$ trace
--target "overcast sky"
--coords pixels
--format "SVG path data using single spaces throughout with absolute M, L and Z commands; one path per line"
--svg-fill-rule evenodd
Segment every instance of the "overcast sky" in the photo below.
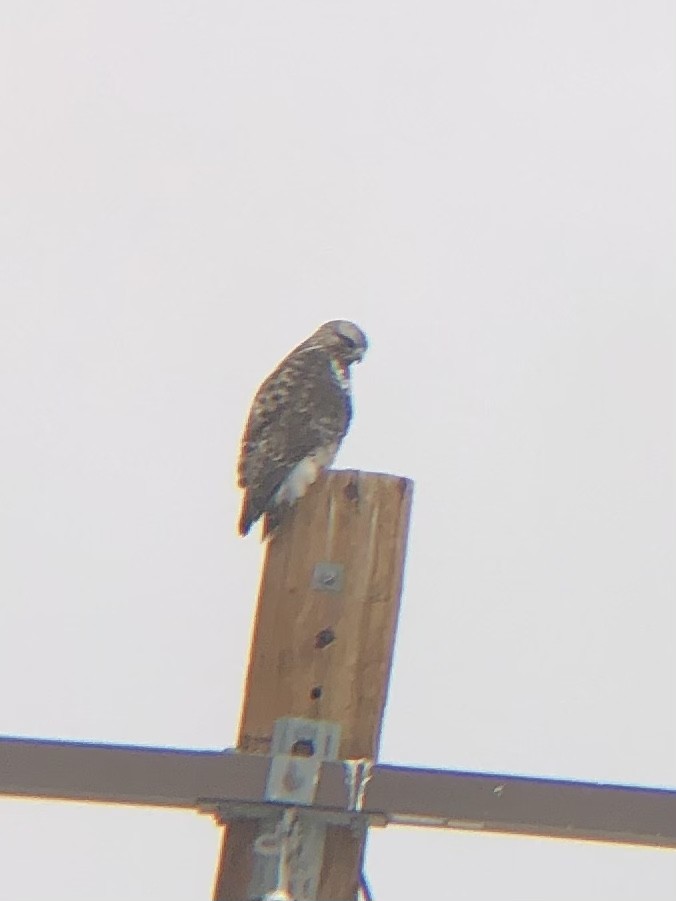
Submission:
M 355 374 L 356 418 L 335 465 L 406 475 L 416 483 L 404 598 L 382 748 L 382 761 L 676 787 L 674 696 L 674 596 L 676 585 L 675 266 L 676 210 L 676 8 L 672 0 L 495 0 L 408 2 L 397 0 L 171 0 L 4 0 L 0 14 L 0 461 L 0 733 L 139 744 L 221 748 L 234 742 L 262 554 L 256 537 L 237 538 L 234 468 L 247 407 L 258 384 L 283 355 L 327 318 L 352 318 L 369 333 L 372 349 Z M 16 901 L 207 900 L 218 856 L 219 834 L 212 821 L 191 813 L 0 801 L 1 894 Z M 393 828 L 373 833 L 366 867 L 376 900 L 534 901 L 674 899 L 674 852 Z

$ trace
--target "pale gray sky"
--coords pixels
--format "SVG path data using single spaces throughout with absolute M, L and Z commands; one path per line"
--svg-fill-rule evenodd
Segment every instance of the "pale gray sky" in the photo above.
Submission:
M 336 465 L 398 473 L 416 480 L 410 554 L 381 759 L 412 764 L 676 786 L 673 650 L 676 561 L 674 242 L 676 235 L 676 8 L 672 0 L 510 0 L 443 2 L 264 0 L 257 2 L 4 0 L 0 33 L 0 288 L 1 536 L 0 733 L 156 745 L 223 747 L 234 742 L 261 555 L 258 541 L 235 536 L 238 499 L 233 473 L 241 427 L 256 386 L 281 356 L 326 318 L 351 317 L 369 333 L 373 348 L 355 376 L 356 416 Z M 1 894 L 16 901 L 91 901 L 208 899 L 220 836 L 210 820 L 184 813 L 0 801 Z M 649 850 L 389 828 L 372 834 L 367 868 L 376 900 L 531 901 L 673 899 L 676 854 Z

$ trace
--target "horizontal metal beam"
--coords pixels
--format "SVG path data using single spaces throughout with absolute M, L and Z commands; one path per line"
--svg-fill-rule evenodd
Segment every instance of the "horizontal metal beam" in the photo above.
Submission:
M 365 815 L 374 824 L 388 823 L 645 845 L 676 848 L 676 791 L 670 790 L 379 765 L 373 768 L 358 811 L 351 808 L 345 768 L 341 762 L 324 762 L 312 809 L 334 822 Z M 201 751 L 49 741 L 0 737 L 0 795 L 78 801 L 88 801 L 190 809 L 217 812 L 223 820 L 260 815 L 271 803 L 264 800 L 270 757 L 226 751 Z
M 389 822 L 493 832 L 646 845 L 676 848 L 676 791 L 650 788 L 485 774 L 378 766 L 365 794 L 365 809 L 389 811 Z
M 182 749 L 155 748 L 0 737 L 0 795 L 35 797 L 50 799 L 198 809 L 200 798 L 225 798 L 244 802 L 260 801 L 263 797 L 269 763 L 267 757 L 245 756 L 229 751 L 197 751 Z

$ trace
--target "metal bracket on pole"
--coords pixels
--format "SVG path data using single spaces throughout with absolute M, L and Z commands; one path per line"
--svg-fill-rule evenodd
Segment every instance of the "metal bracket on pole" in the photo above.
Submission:
M 339 592 L 343 589 L 344 575 L 344 567 L 342 563 L 320 562 L 315 565 L 312 577 L 312 588 L 320 591 Z
M 315 796 L 322 760 L 337 760 L 341 726 L 327 721 L 285 717 L 276 721 L 272 739 L 272 761 L 268 776 L 265 799 L 284 806 L 283 814 L 264 819 L 254 847 L 255 855 L 249 898 L 267 901 L 312 901 L 316 898 L 322 866 L 326 824 L 315 816 L 304 814 L 302 808 L 312 805 Z

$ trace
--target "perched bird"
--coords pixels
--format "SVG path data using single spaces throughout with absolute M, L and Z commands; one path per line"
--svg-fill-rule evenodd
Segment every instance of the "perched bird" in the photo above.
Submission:
M 242 440 L 238 469 L 238 481 L 244 492 L 239 525 L 240 535 L 246 535 L 254 522 L 264 515 L 263 537 L 269 535 L 279 524 L 286 510 L 301 497 L 323 469 L 330 466 L 350 423 L 352 408 L 350 392 L 350 364 L 361 361 L 368 346 L 366 336 L 353 322 L 334 320 L 324 324 L 287 356 L 263 383 L 255 395 Z

